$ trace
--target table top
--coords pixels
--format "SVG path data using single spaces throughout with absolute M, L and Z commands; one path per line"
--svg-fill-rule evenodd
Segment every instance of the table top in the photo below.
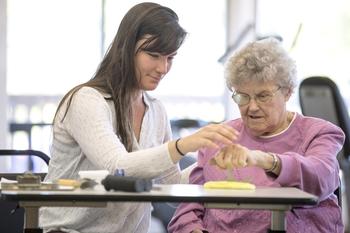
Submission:
M 172 185 L 154 185 L 151 191 L 147 192 L 133 192 L 111 191 L 106 191 L 103 189 L 79 189 L 68 191 L 44 191 L 38 190 L 34 191 L 20 190 L 2 190 L 1 195 L 1 199 L 9 201 L 62 201 L 85 202 L 127 201 L 144 202 L 194 202 L 217 203 L 255 204 L 271 204 L 275 205 L 279 204 L 296 205 L 317 205 L 318 197 L 293 187 L 258 187 L 254 190 L 235 190 L 213 189 L 204 189 L 202 185 L 184 184 L 174 184 Z

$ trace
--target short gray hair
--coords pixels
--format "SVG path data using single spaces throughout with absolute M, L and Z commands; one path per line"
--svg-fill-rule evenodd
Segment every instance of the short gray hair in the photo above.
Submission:
M 227 86 L 231 91 L 233 86 L 240 86 L 242 83 L 251 81 L 266 82 L 272 81 L 282 87 L 289 88 L 292 93 L 297 84 L 297 75 L 295 61 L 291 58 L 286 50 L 281 46 L 280 42 L 272 38 L 262 40 L 249 43 L 230 58 L 225 65 L 225 77 Z

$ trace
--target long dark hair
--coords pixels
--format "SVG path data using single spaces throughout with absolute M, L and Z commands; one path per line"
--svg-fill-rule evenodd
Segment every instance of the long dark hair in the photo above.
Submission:
M 110 100 L 114 102 L 116 117 L 116 130 L 117 134 L 128 151 L 132 151 L 133 137 L 132 118 L 133 120 L 131 102 L 133 94 L 139 89 L 139 84 L 135 72 L 135 66 L 134 59 L 135 55 L 140 49 L 146 51 L 159 53 L 163 55 L 170 54 L 178 50 L 186 36 L 185 30 L 179 25 L 177 14 L 169 8 L 155 3 L 146 2 L 138 4 L 131 8 L 123 18 L 113 42 L 106 53 L 95 74 L 92 79 L 71 89 L 62 99 L 55 114 L 54 123 L 57 116 L 58 111 L 66 99 L 69 98 L 67 108 L 62 121 L 64 120 L 74 95 L 79 89 L 85 86 L 94 88 L 111 96 Z M 147 38 L 137 51 L 136 50 L 136 45 L 139 40 Z

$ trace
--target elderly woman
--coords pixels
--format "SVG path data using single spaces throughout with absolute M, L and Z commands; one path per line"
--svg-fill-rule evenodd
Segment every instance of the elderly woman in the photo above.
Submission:
M 295 64 L 288 54 L 277 41 L 270 39 L 250 43 L 228 61 L 226 72 L 226 79 L 228 87 L 233 91 L 232 99 L 239 107 L 241 118 L 226 123 L 241 133 L 233 146 L 222 147 L 220 150 L 210 149 L 201 150 L 198 155 L 198 166 L 194 168 L 190 176 L 190 182 L 194 184 L 203 184 L 208 181 L 224 180 L 226 176 L 226 171 L 218 168 L 233 167 L 232 174 L 236 180 L 249 181 L 257 186 L 290 187 L 295 187 L 318 196 L 320 201 L 318 205 L 313 207 L 295 207 L 286 214 L 286 227 L 288 233 L 304 232 L 317 233 L 344 232 L 341 215 L 341 209 L 338 205 L 337 198 L 333 193 L 339 185 L 339 167 L 336 156 L 343 146 L 344 135 L 341 129 L 327 121 L 315 118 L 303 116 L 295 112 L 287 111 L 286 105 L 296 85 L 296 69 Z M 201 203 L 181 203 L 168 227 L 169 233 L 179 232 L 190 233 L 206 232 L 215 233 L 232 232 L 239 233 L 254 232 L 265 233 L 269 228 L 271 220 L 271 212 L 263 210 L 244 210 L 206 209 Z M 209 162 L 213 157 L 216 161 L 217 167 Z

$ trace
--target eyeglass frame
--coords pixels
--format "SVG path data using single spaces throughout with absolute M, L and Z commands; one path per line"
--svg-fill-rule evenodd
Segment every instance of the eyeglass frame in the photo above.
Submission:
M 263 90 L 261 93 L 255 94 L 252 98 L 249 94 L 243 93 L 242 93 L 235 91 L 232 93 L 231 97 L 235 103 L 239 106 L 241 106 L 248 105 L 253 97 L 253 99 L 254 99 L 257 104 L 267 103 L 268 102 L 275 96 L 278 91 L 282 89 L 281 85 L 280 87 L 279 85 L 278 88 L 274 91 L 267 91 L 269 92 L 267 97 L 268 97 L 267 99 L 262 101 L 260 100 L 259 99 L 258 95 L 264 92 Z M 248 98 L 247 103 L 242 104 L 238 102 L 235 97 L 239 96 L 237 95 L 245 96 Z

